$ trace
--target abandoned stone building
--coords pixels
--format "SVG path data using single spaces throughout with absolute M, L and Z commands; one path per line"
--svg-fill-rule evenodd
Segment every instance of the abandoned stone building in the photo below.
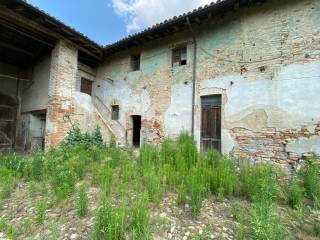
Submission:
M 320 0 L 223 0 L 166 21 L 108 46 L 102 47 L 68 26 L 22 0 L 0 0 L 0 148 L 21 151 L 28 151 L 38 145 L 43 148 L 58 144 L 64 137 L 73 124 L 78 123 L 82 131 L 92 131 L 98 124 L 106 141 L 113 135 L 121 146 L 139 146 L 144 139 L 155 144 L 159 143 L 166 137 L 176 138 L 183 129 L 194 135 L 200 149 L 216 148 L 224 154 L 247 157 L 255 161 L 268 161 L 284 164 L 291 164 L 311 153 L 320 153 Z

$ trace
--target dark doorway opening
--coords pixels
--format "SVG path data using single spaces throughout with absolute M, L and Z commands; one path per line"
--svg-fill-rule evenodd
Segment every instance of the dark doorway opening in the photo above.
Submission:
M 201 98 L 201 150 L 215 149 L 221 153 L 221 95 L 211 95 L 202 97 Z
M 133 128 L 133 135 L 132 140 L 133 146 L 139 148 L 140 146 L 140 138 L 141 122 L 141 116 L 139 115 L 134 115 L 132 116 Z
M 15 142 L 16 120 L 16 118 L 17 104 L 15 100 L 9 96 L 2 94 L 0 94 L 0 152 L 8 151 L 14 148 Z

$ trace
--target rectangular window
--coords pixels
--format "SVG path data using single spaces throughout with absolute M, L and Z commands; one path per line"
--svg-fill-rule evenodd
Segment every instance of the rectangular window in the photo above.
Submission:
M 83 78 L 81 78 L 81 85 L 80 92 L 85 93 L 91 96 L 92 94 L 92 84 L 93 82 L 87 79 Z
M 140 70 L 140 54 L 136 54 L 138 55 L 132 55 L 131 58 L 131 69 L 132 71 L 136 71 Z
M 187 63 L 187 50 L 186 46 L 178 48 L 177 48 L 172 51 L 172 65 L 173 67 L 178 66 L 186 65 Z
M 112 117 L 111 115 L 112 119 L 113 120 L 119 120 L 119 105 L 112 105 Z

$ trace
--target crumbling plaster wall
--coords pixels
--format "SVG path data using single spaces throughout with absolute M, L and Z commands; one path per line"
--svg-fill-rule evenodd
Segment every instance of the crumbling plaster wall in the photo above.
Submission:
M 91 96 L 80 92 L 81 81 L 81 77 L 94 81 L 93 88 L 93 97 L 96 88 L 95 77 L 95 70 L 78 62 L 78 50 L 76 46 L 68 42 L 62 40 L 57 43 L 51 54 L 51 59 L 49 83 L 48 101 L 46 125 L 46 148 L 60 143 L 74 124 L 79 124 L 80 129 L 84 132 L 92 132 L 99 124 L 103 136 L 106 141 L 110 138 L 110 133 L 105 123 L 101 118 L 98 113 Z
M 186 66 L 171 68 L 171 53 L 172 49 L 182 44 L 187 44 L 188 50 L 188 58 L 191 58 L 192 47 L 185 36 L 177 41 L 172 38 L 154 42 L 145 46 L 140 49 L 134 49 L 130 52 L 123 53 L 113 56 L 100 66 L 97 73 L 97 80 L 99 83 L 96 93 L 103 101 L 105 105 L 110 107 L 114 104 L 118 104 L 120 107 L 119 121 L 110 121 L 117 134 L 118 139 L 122 144 L 131 146 L 132 142 L 132 115 L 141 115 L 142 119 L 141 133 L 142 139 L 146 139 L 151 142 L 158 143 L 166 136 L 176 137 L 182 129 L 190 130 L 191 122 L 191 78 L 192 66 L 189 61 Z M 130 71 L 130 54 L 141 53 L 141 67 L 140 71 Z
M 222 152 L 247 157 L 255 161 L 270 161 L 285 164 L 293 162 L 313 151 L 319 151 L 320 125 L 320 64 L 320 2 L 316 0 L 290 1 L 274 1 L 217 17 L 207 24 L 198 27 L 194 26 L 198 43 L 195 130 L 196 140 L 200 140 L 200 97 L 205 95 L 222 94 Z M 142 137 L 152 142 L 159 142 L 166 136 L 176 137 L 182 129 L 190 131 L 191 121 L 191 100 L 192 52 L 193 45 L 189 33 L 185 32 L 168 38 L 156 41 L 136 49 L 109 57 L 98 70 L 97 80 L 101 83 L 97 93 L 108 107 L 117 102 L 120 106 L 120 122 L 126 129 L 119 129 L 122 141 L 126 142 L 130 132 L 130 115 L 142 115 Z M 188 66 L 171 68 L 171 49 L 185 42 L 188 47 Z M 141 71 L 130 72 L 130 55 L 141 51 Z M 108 79 L 114 80 L 113 84 Z
M 29 70 L 31 76 L 28 82 L 24 81 L 22 92 L 22 102 L 21 111 L 26 112 L 39 110 L 43 110 L 47 108 L 48 98 L 49 80 L 51 57 L 49 53 L 48 55 L 44 57 L 40 60 L 33 66 Z
M 204 54 L 200 55 L 202 69 L 198 74 L 199 79 L 197 89 L 199 96 L 210 94 L 223 94 L 223 114 L 222 149 L 224 153 L 231 152 L 238 156 L 248 157 L 255 161 L 267 162 L 271 160 L 280 164 L 293 163 L 304 155 L 307 155 L 319 148 L 320 105 L 315 103 L 319 102 L 320 97 L 317 93 L 320 89 L 320 22 L 316 20 L 320 15 L 320 1 L 284 1 L 280 4 L 270 0 L 264 6 L 245 10 L 239 16 L 230 16 L 227 24 L 218 24 L 214 31 L 200 30 L 200 34 L 206 37 L 200 39 L 198 44 Z M 199 104 L 200 99 L 198 96 L 197 113 L 197 127 L 200 123 Z M 299 142 L 309 142 L 303 146 Z M 201 135 L 198 127 L 197 136 Z
M 109 142 L 111 134 L 109 129 L 107 125 L 108 124 L 104 117 L 105 114 L 101 113 L 102 110 L 98 109 L 97 105 L 95 104 L 96 88 L 98 87 L 96 81 L 96 69 L 92 68 L 88 66 L 78 62 L 78 67 L 77 71 L 76 84 L 73 100 L 75 105 L 75 112 L 71 119 L 73 123 L 79 124 L 80 129 L 85 132 L 93 132 L 97 126 L 99 126 L 103 137 L 104 141 Z M 87 94 L 80 91 L 81 87 L 81 79 L 83 78 L 92 81 L 93 85 L 92 86 L 92 94 L 91 96 Z

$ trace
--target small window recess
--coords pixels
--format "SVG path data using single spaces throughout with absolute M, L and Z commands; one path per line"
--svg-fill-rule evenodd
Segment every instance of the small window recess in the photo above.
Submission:
M 186 65 L 187 63 L 187 47 L 185 46 L 181 46 L 183 47 L 179 47 L 172 50 L 172 67 L 181 66 Z
M 85 78 L 81 78 L 81 83 L 80 92 L 87 94 L 91 96 L 92 94 L 92 88 L 93 82 Z
M 140 69 L 140 58 L 141 58 L 140 54 L 135 54 L 137 55 L 132 55 L 131 58 L 131 71 L 139 71 Z
M 119 120 L 119 105 L 112 105 L 111 108 L 112 108 L 112 112 L 111 119 L 114 120 Z

